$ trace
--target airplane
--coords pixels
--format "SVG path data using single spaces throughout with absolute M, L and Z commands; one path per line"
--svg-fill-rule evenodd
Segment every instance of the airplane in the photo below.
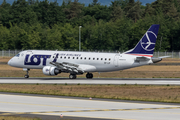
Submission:
M 123 53 L 104 53 L 86 52 L 64 51 L 59 51 L 37 50 L 26 50 L 19 53 L 8 61 L 8 65 L 15 67 L 22 68 L 24 68 L 22 69 L 28 73 L 23 77 L 28 78 L 29 78 L 29 70 L 32 69 L 42 69 L 43 74 L 51 76 L 54 76 L 59 74 L 63 72 L 66 73 L 70 73 L 69 78 L 72 79 L 76 79 L 76 76 L 79 75 L 86 73 L 86 78 L 88 79 L 92 79 L 93 77 L 93 72 L 106 72 L 117 71 L 132 68 L 159 62 L 160 61 L 167 56 L 157 58 L 153 58 L 153 54 L 157 37 L 159 28 L 159 25 L 153 24 L 148 30 L 133 49 L 130 50 Z

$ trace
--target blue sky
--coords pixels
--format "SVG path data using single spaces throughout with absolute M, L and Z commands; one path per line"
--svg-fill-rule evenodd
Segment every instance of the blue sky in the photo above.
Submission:
M 108 5 L 112 3 L 110 2 L 115 0 L 113 0 L 99 0 L 97 1 L 101 3 L 101 5 Z M 142 5 L 146 5 L 146 3 L 151 3 L 155 1 L 156 0 L 140 0 L 142 3 Z M 90 3 L 92 3 L 93 0 L 80 0 L 78 1 L 87 5 Z M 14 0 L 5 0 L 9 3 L 12 4 Z M 61 5 L 63 0 L 57 0 L 59 4 L 60 5 Z M 0 4 L 2 4 L 3 0 L 0 0 Z M 53 2 L 55 0 L 48 0 Z M 43 0 L 38 0 L 41 1 Z M 74 0 L 72 0 L 72 1 L 73 1 Z

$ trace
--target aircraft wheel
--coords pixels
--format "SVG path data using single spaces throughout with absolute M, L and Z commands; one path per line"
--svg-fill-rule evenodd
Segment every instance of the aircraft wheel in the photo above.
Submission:
M 92 79 L 93 78 L 93 74 L 91 73 L 87 73 L 86 76 L 87 79 Z
M 69 77 L 71 79 L 76 79 L 76 75 L 74 74 L 70 74 Z
M 89 78 L 89 74 L 87 72 L 86 76 L 87 80 Z
M 90 74 L 90 78 L 92 79 L 93 78 L 93 74 L 91 72 Z
M 23 77 L 28 78 L 29 78 L 29 75 L 26 75 Z
M 76 79 L 76 75 L 75 74 L 73 79 Z
M 22 69 L 28 73 L 23 77 L 25 78 L 29 78 L 29 70 L 31 69 L 24 69 L 26 70 Z

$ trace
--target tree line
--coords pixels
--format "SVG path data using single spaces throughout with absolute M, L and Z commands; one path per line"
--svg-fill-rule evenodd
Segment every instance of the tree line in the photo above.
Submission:
M 79 26 L 82 26 L 81 31 L 81 48 L 84 50 L 125 50 L 132 49 L 137 43 L 143 35 L 152 24 L 160 24 L 160 27 L 155 50 L 158 51 L 180 51 L 180 0 L 157 0 L 150 4 L 142 5 L 141 1 L 129 0 L 116 0 L 112 1 L 110 5 L 106 6 L 102 5 L 97 0 L 93 0 L 87 7 L 85 4 L 79 3 L 78 0 L 70 1 L 72 0 L 64 0 L 62 5 L 58 5 L 57 0 L 53 2 L 46 0 L 42 1 L 34 0 L 16 0 L 11 4 L 7 3 L 6 0 L 3 0 L 3 2 L 0 6 L 0 50 L 17 49 L 33 49 L 68 50 L 66 49 L 74 50 L 78 50 L 79 46 Z

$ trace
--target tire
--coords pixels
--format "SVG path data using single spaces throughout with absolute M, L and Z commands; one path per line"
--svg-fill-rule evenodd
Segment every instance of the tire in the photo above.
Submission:
M 88 80 L 90 76 L 89 77 L 89 73 L 88 74 L 87 72 L 86 77 Z
M 76 75 L 72 75 L 74 76 L 73 79 L 76 79 Z
M 69 76 L 69 79 L 73 79 L 74 77 L 71 73 Z
M 28 78 L 29 78 L 29 75 L 26 75 L 23 77 Z
M 76 79 L 76 75 L 74 74 L 70 74 L 69 77 L 69 79 Z
M 91 72 L 90 76 L 91 80 L 93 78 L 93 74 Z
M 87 79 L 92 79 L 93 78 L 93 74 L 91 73 L 87 73 L 86 76 Z

